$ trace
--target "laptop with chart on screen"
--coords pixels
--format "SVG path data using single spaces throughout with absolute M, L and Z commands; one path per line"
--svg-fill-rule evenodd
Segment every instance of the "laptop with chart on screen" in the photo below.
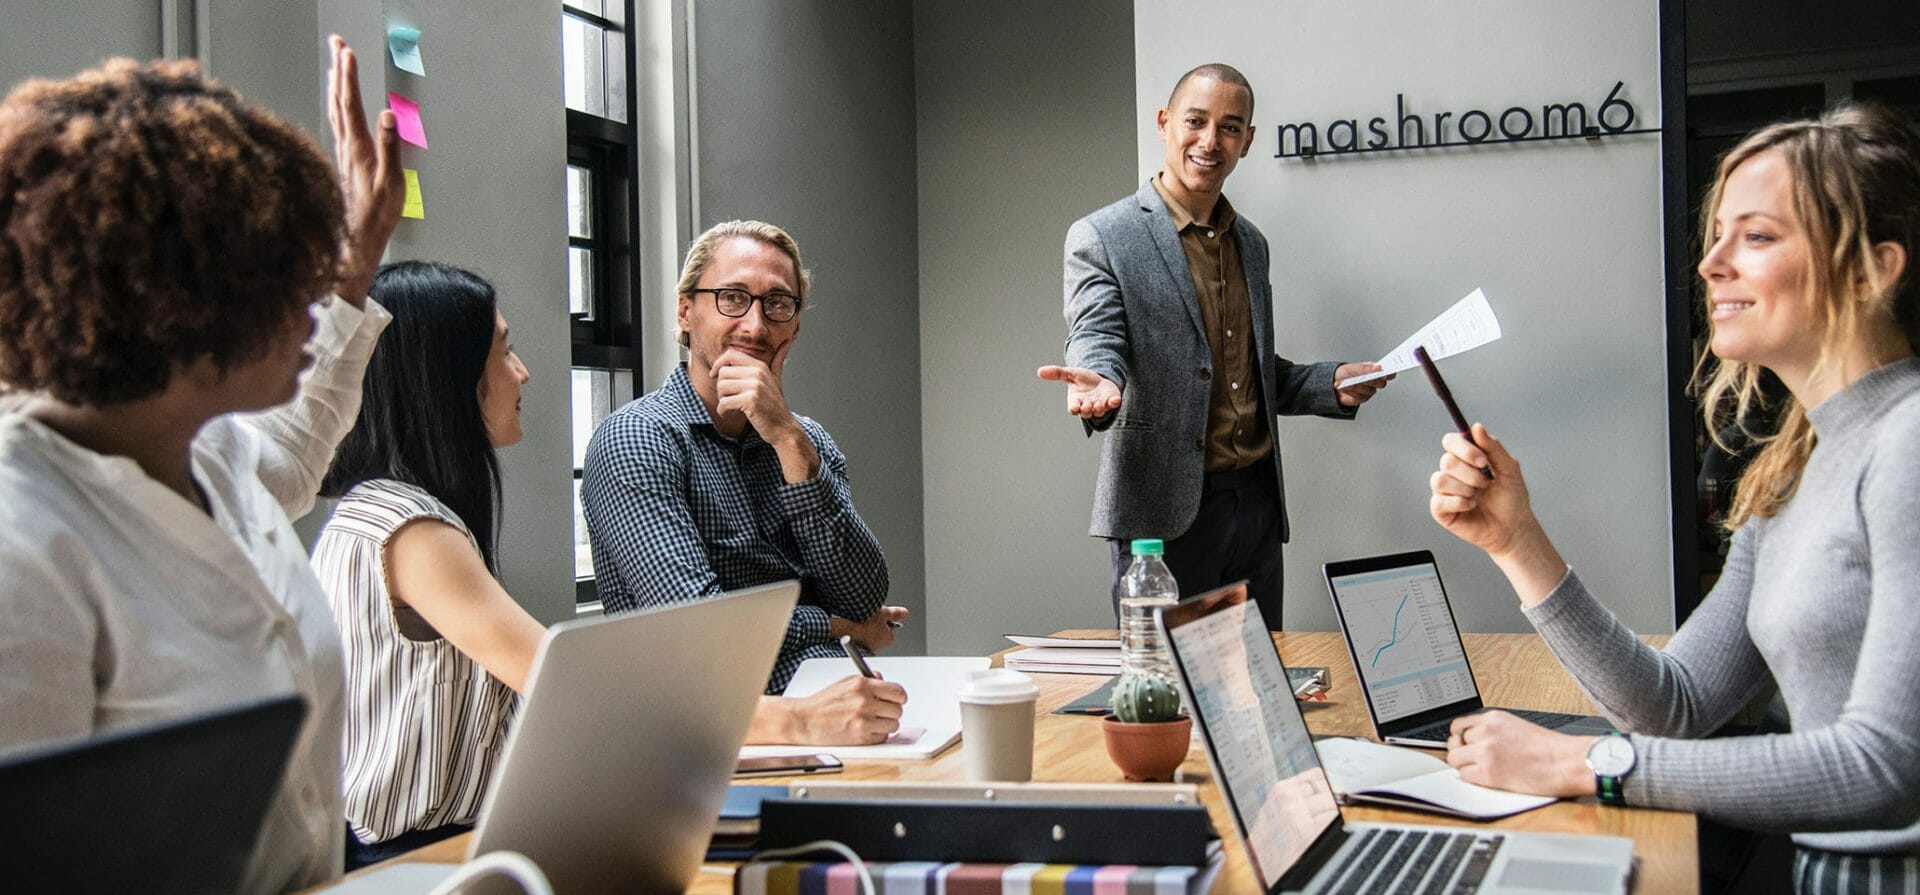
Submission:
M 1450 723 L 1457 716 L 1487 709 L 1476 686 L 1451 607 L 1431 552 L 1419 551 L 1329 563 L 1323 567 L 1336 612 L 1377 733 L 1384 742 L 1444 749 Z M 1599 735 L 1614 730 L 1603 717 L 1502 708 L 1531 722 L 1570 734 Z
M 1632 878 L 1632 842 L 1618 837 L 1523 832 L 1494 828 L 1344 822 L 1269 631 L 1243 581 L 1159 611 L 1157 619 L 1177 666 L 1187 702 L 1206 743 L 1211 768 L 1239 831 L 1251 867 L 1264 893 L 1432 893 L 1626 893 Z

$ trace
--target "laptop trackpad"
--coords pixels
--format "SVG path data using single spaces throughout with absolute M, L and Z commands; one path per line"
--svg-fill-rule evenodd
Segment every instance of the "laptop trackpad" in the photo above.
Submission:
M 1589 893 L 1618 891 L 1618 870 L 1608 865 L 1589 862 L 1524 858 L 1513 858 L 1506 863 L 1495 885 L 1498 891 L 1514 890 Z

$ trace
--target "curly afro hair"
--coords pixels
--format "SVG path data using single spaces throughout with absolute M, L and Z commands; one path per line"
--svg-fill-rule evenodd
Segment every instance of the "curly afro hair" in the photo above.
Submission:
M 183 367 L 207 357 L 222 372 L 257 358 L 333 283 L 344 227 L 343 199 L 331 164 L 310 138 L 283 120 L 203 75 L 194 62 L 113 60 L 65 81 L 30 80 L 0 101 L 0 389 L 41 391 L 69 404 L 102 407 L 162 392 Z

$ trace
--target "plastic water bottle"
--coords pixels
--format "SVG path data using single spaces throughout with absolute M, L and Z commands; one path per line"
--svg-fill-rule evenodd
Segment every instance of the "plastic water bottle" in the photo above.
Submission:
M 1160 539 L 1136 539 L 1131 542 L 1132 562 L 1122 581 L 1121 616 L 1121 657 L 1123 674 L 1157 674 L 1172 682 L 1175 673 L 1170 655 L 1155 626 L 1154 613 L 1156 609 L 1177 605 L 1179 597 L 1178 585 L 1162 558 L 1164 546 Z

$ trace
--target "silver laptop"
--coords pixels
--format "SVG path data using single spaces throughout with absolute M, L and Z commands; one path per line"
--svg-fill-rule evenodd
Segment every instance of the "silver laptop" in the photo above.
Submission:
M 1242 581 L 1160 611 L 1158 623 L 1176 660 L 1187 702 L 1202 731 L 1213 772 L 1231 810 L 1256 879 L 1268 894 L 1346 892 L 1625 893 L 1632 874 L 1632 842 L 1624 838 L 1514 832 L 1503 829 L 1344 822 L 1267 627 Z
M 798 582 L 783 582 L 698 601 L 635 613 L 567 621 L 550 627 L 538 650 L 524 700 L 505 747 L 500 770 L 482 805 L 468 858 L 499 850 L 520 852 L 540 867 L 558 893 L 684 892 L 695 877 L 725 796 L 756 704 L 766 684 L 799 594 Z M 399 864 L 333 888 L 330 893 L 426 891 L 455 871 L 451 865 Z M 518 892 L 520 888 L 498 877 L 463 892 Z
M 1476 685 L 1435 560 L 1428 550 L 1328 563 L 1322 568 L 1377 736 L 1387 743 L 1445 749 L 1452 719 L 1486 709 Z M 1528 721 L 1572 735 L 1604 735 L 1615 730 L 1606 719 L 1597 716 L 1501 708 Z

